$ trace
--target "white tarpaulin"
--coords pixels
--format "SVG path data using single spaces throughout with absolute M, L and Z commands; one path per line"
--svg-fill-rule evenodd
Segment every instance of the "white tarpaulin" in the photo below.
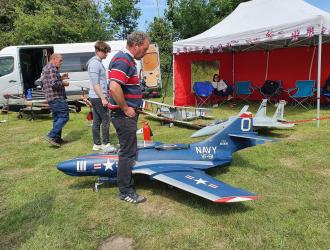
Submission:
M 295 41 L 302 37 L 312 37 L 321 33 L 330 36 L 330 13 L 321 10 L 301 0 L 255 0 L 247 2 L 241 3 L 233 12 L 219 23 L 208 30 L 191 38 L 179 41 L 173 43 L 173 53 L 183 53 L 195 51 L 201 51 L 208 50 L 212 53 L 214 51 L 221 51 L 222 48 L 242 45 L 246 45 L 288 39 Z

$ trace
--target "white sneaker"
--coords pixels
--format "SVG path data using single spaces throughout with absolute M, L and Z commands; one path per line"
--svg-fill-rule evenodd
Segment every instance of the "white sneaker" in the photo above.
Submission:
M 103 146 L 101 145 L 94 144 L 92 150 L 96 151 L 104 149 L 103 148 Z
M 109 143 L 104 145 L 103 143 L 102 147 L 103 151 L 108 152 L 112 152 L 116 151 L 116 148 L 112 145 Z

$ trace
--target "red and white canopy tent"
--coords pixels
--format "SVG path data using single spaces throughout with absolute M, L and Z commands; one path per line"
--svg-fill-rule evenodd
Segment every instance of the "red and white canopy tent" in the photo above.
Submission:
M 304 80 L 308 79 L 317 80 L 317 117 L 319 126 L 320 94 L 320 87 L 330 73 L 330 13 L 321 10 L 301 0 L 254 0 L 240 4 L 229 16 L 208 30 L 191 38 L 179 41 L 173 43 L 173 57 L 174 105 L 194 105 L 194 95 L 191 90 L 191 62 L 196 61 L 210 61 L 219 60 L 221 77 L 232 82 L 243 80 L 251 80 L 254 86 L 259 86 L 267 79 L 282 80 L 284 88 L 294 87 L 295 80 Z

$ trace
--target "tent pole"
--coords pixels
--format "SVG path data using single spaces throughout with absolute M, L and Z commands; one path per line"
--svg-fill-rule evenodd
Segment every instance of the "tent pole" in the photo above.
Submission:
M 265 80 L 269 79 L 268 78 L 268 74 L 269 60 L 269 50 L 267 50 L 267 54 L 266 65 Z
M 175 62 L 174 57 L 175 59 L 174 54 L 173 52 L 172 57 L 172 64 L 171 62 L 172 66 L 171 64 L 172 68 L 172 89 L 173 87 L 172 92 L 172 103 L 174 106 L 175 94 L 175 88 L 174 75 L 174 71 L 175 73 L 174 68 Z
M 319 129 L 320 125 L 320 90 L 321 72 L 321 65 L 322 47 L 322 21 L 321 23 L 321 28 L 319 36 L 318 49 L 318 63 L 317 80 L 317 126 Z
M 309 76 L 308 80 L 311 80 L 311 76 L 313 64 L 315 55 L 315 52 L 316 46 L 314 46 L 313 49 L 312 57 L 311 60 L 309 72 Z
M 232 62 L 233 60 L 232 71 L 232 82 L 234 87 L 235 85 L 235 59 L 234 52 L 232 52 L 233 56 Z

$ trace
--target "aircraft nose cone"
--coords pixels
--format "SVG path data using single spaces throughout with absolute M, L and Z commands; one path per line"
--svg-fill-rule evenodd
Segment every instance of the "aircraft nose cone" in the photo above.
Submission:
M 72 172 L 73 169 L 72 162 L 71 160 L 67 161 L 64 161 L 60 163 L 57 165 L 57 169 L 65 173 L 68 173 Z

